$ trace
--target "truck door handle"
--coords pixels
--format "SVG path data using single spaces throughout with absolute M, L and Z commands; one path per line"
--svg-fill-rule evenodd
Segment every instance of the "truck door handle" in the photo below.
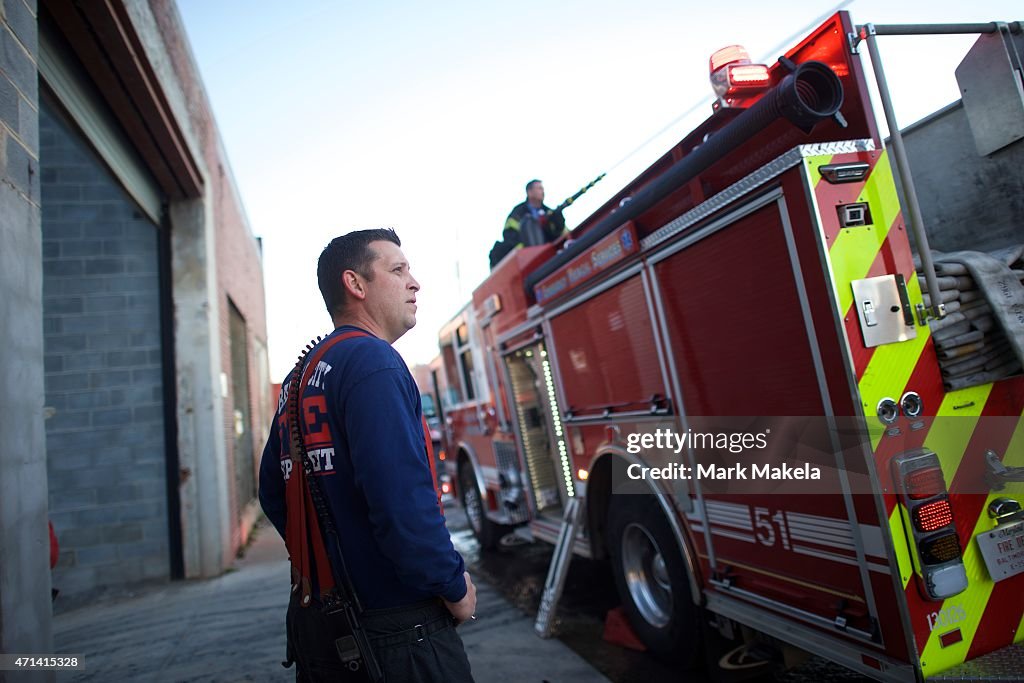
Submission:
M 870 300 L 866 300 L 862 302 L 865 324 L 867 327 L 875 326 L 879 323 L 876 315 L 874 302 Z

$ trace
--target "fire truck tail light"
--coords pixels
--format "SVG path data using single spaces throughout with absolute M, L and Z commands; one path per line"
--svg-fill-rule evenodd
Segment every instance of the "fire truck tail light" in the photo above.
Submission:
M 961 558 L 962 552 L 956 532 L 946 534 L 924 541 L 920 545 L 922 562 L 927 565 L 940 564 Z
M 946 492 L 946 487 L 942 471 L 939 467 L 916 469 L 905 477 L 905 487 L 908 497 L 912 500 L 919 500 L 936 496 Z
M 731 45 L 718 50 L 712 55 L 709 61 L 709 70 L 712 74 L 725 66 L 731 64 L 750 64 L 750 58 L 748 53 L 745 48 L 739 45 Z
M 951 507 L 947 498 L 922 505 L 913 510 L 914 525 L 920 531 L 926 533 L 951 525 L 953 521 Z
M 892 461 L 893 479 L 899 498 L 905 535 L 913 561 L 919 592 L 928 600 L 943 600 L 964 591 L 969 586 L 963 560 L 963 552 L 957 533 L 953 527 L 953 511 L 938 455 L 926 448 L 920 448 L 895 456 Z
M 445 450 L 441 449 L 438 454 L 439 460 L 443 461 L 446 460 L 446 454 Z

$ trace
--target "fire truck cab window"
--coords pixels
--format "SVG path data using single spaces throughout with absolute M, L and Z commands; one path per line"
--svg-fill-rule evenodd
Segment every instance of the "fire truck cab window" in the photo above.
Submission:
M 448 388 L 443 405 L 445 409 L 462 402 L 475 400 L 479 393 L 475 385 L 475 381 L 473 353 L 470 344 L 468 324 L 462 323 L 453 334 L 442 340 L 442 354 L 446 375 L 450 380 L 452 385 Z
M 477 394 L 474 384 L 474 373 L 472 349 L 469 345 L 470 340 L 469 335 L 468 325 L 464 323 L 457 328 L 455 343 L 461 369 L 460 376 L 465 394 L 464 399 L 468 401 L 472 401 L 476 398 Z
M 466 400 L 474 400 L 476 395 L 474 387 L 473 376 L 473 359 L 471 349 L 468 348 L 460 352 L 460 357 L 462 369 L 462 377 L 464 386 L 466 390 Z
M 461 388 L 461 379 L 457 367 L 457 361 L 454 347 L 449 337 L 441 347 L 441 354 L 444 367 L 445 375 L 450 380 L 442 395 L 442 406 L 445 411 L 460 403 L 464 400 Z

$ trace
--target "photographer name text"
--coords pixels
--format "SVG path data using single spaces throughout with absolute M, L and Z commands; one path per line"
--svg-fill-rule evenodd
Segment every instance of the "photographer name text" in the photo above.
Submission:
M 695 467 L 674 463 L 660 467 L 649 467 L 634 463 L 628 466 L 626 472 L 628 477 L 635 480 L 646 479 L 695 480 L 821 480 L 821 469 L 806 463 L 795 465 L 781 463 L 776 465 L 764 464 L 737 464 L 725 466 L 715 464 L 699 465 Z

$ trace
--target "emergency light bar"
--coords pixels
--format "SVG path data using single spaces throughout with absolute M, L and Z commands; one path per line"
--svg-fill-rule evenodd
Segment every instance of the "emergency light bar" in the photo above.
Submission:
M 768 66 L 760 64 L 752 64 L 748 53 L 742 46 L 734 45 L 716 51 L 711 57 L 709 61 L 711 84 L 718 98 L 723 99 L 742 90 L 758 90 L 767 87 L 770 82 Z
M 903 512 L 904 527 L 919 585 L 924 595 L 931 600 L 942 600 L 964 591 L 968 583 L 962 556 L 963 552 L 954 523 L 953 512 L 940 463 L 936 454 L 928 449 L 922 448 L 896 456 L 892 461 L 893 476 Z
M 711 55 L 709 62 L 709 71 L 713 74 L 723 67 L 729 64 L 751 64 L 749 54 L 742 45 L 731 45 L 718 50 Z

